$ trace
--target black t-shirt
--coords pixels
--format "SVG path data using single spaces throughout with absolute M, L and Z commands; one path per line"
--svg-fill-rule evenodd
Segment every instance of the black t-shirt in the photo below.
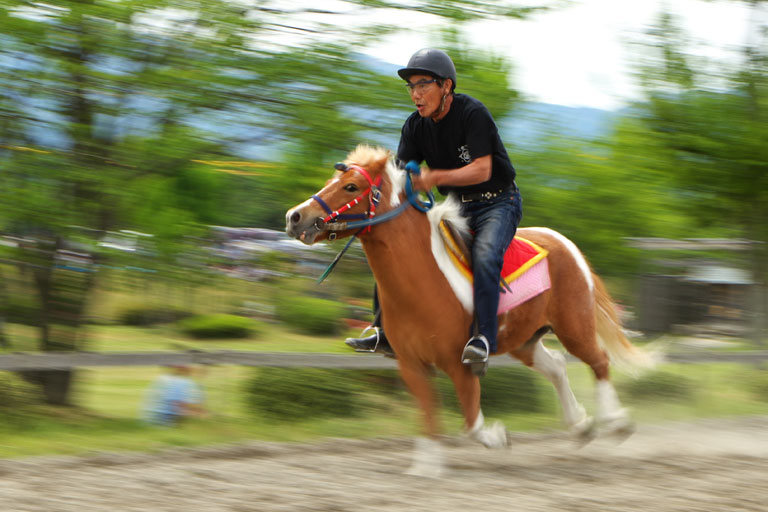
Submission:
M 425 161 L 429 167 L 440 169 L 454 169 L 462 167 L 483 156 L 492 155 L 492 174 L 488 181 L 468 186 L 456 187 L 437 187 L 443 195 L 450 192 L 467 193 L 494 191 L 505 188 L 512 184 L 516 173 L 498 133 L 497 127 L 489 111 L 480 101 L 463 94 L 455 94 L 447 115 L 437 123 L 430 118 L 422 118 L 417 111 L 410 115 L 403 125 L 397 156 L 403 162 L 414 160 L 420 162 Z

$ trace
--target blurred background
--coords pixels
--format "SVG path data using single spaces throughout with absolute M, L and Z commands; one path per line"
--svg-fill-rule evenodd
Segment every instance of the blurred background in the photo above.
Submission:
M 362 141 L 396 150 L 400 127 L 413 108 L 397 71 L 419 47 L 438 46 L 452 55 L 458 70 L 458 91 L 481 99 L 491 110 L 516 169 L 525 202 L 523 226 L 551 226 L 575 241 L 608 284 L 637 343 L 661 339 L 678 349 L 756 350 L 765 348 L 768 263 L 768 8 L 762 0 L 637 2 L 631 7 L 601 0 L 539 2 L 417 1 L 408 6 L 384 0 L 284 1 L 213 0 L 57 1 L 0 1 L 0 350 L 6 353 L 48 351 L 177 351 L 217 349 L 346 353 L 341 339 L 368 323 L 373 280 L 357 246 L 324 284 L 314 282 L 342 245 L 306 247 L 283 236 L 284 212 L 316 191 L 332 173 L 332 166 Z M 1 428 L 9 433 L 2 448 L 13 455 L 14 437 L 28 424 L 98 425 L 107 430 L 135 429 L 143 390 L 161 368 L 65 369 L 0 373 Z M 232 419 L 227 437 L 276 434 L 241 417 L 242 410 L 255 407 L 263 418 L 281 407 L 241 405 L 240 395 L 287 377 L 233 367 L 203 372 L 221 416 Z M 212 441 L 204 426 L 193 424 L 186 437 L 162 442 Z M 744 410 L 765 410 L 752 397 Z M 66 450 L 70 440 L 40 450 Z M 367 382 L 391 382 L 370 374 Z

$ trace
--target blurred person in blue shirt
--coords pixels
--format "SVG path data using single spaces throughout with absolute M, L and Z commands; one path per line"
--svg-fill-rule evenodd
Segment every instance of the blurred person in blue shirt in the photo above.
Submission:
M 144 418 L 149 423 L 160 425 L 172 426 L 177 424 L 187 417 L 204 415 L 203 400 L 203 393 L 201 387 L 192 378 L 193 368 L 183 365 L 170 366 L 171 371 L 158 377 L 149 389 L 145 397 Z

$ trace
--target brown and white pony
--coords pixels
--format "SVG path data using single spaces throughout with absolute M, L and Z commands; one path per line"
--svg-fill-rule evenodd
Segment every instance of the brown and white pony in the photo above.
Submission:
M 439 218 L 449 218 L 455 224 L 462 225 L 456 200 L 450 197 L 425 214 L 408 206 L 397 216 L 372 227 L 360 240 L 377 283 L 384 330 L 396 356 L 401 376 L 423 411 L 427 438 L 417 440 L 415 458 L 410 473 L 431 476 L 439 475 L 442 470 L 434 396 L 430 376 L 432 367 L 438 367 L 451 378 L 463 411 L 468 436 L 488 447 L 499 447 L 507 444 L 506 431 L 500 423 L 486 428 L 480 405 L 480 380 L 460 361 L 472 320 L 472 287 L 450 263 L 436 228 Z M 624 335 L 615 313 L 614 305 L 604 286 L 575 245 L 561 234 L 549 228 L 519 228 L 517 234 L 547 249 L 551 288 L 499 317 L 498 355 L 509 354 L 545 376 L 553 383 L 561 402 L 565 423 L 576 435 L 591 439 L 597 427 L 570 389 L 563 353 L 546 349 L 540 339 L 550 328 L 569 352 L 591 367 L 596 378 L 596 416 L 601 432 L 630 433 L 633 427 L 626 410 L 622 407 L 609 377 L 609 361 L 645 365 L 650 363 L 650 356 L 631 345 Z M 337 172 L 315 196 L 292 208 L 286 214 L 288 234 L 310 245 L 329 237 L 328 210 L 346 209 L 350 213 L 366 214 L 371 208 L 369 188 L 379 181 L 380 196 L 374 219 L 392 211 L 404 202 L 405 173 L 396 167 L 387 150 L 361 145 L 346 157 L 347 171 Z M 355 231 L 349 229 L 336 232 L 339 237 L 354 235 Z

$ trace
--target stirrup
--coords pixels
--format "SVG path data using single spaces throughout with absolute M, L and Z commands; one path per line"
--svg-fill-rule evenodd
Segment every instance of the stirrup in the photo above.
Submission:
M 364 339 L 366 334 L 367 333 L 372 330 L 375 332 L 376 342 L 373 349 L 363 349 L 354 347 L 356 352 L 367 353 L 375 353 L 378 349 L 381 337 L 381 330 L 379 326 L 373 325 L 368 325 L 361 333 L 358 339 Z
M 488 359 L 490 351 L 489 343 L 486 337 L 481 334 L 479 334 L 472 337 L 465 345 L 462 355 L 462 364 L 469 365 L 474 375 L 481 377 L 486 374 L 488 366 Z M 473 345 L 473 342 L 479 342 L 484 345 L 485 353 L 481 353 L 479 348 Z

